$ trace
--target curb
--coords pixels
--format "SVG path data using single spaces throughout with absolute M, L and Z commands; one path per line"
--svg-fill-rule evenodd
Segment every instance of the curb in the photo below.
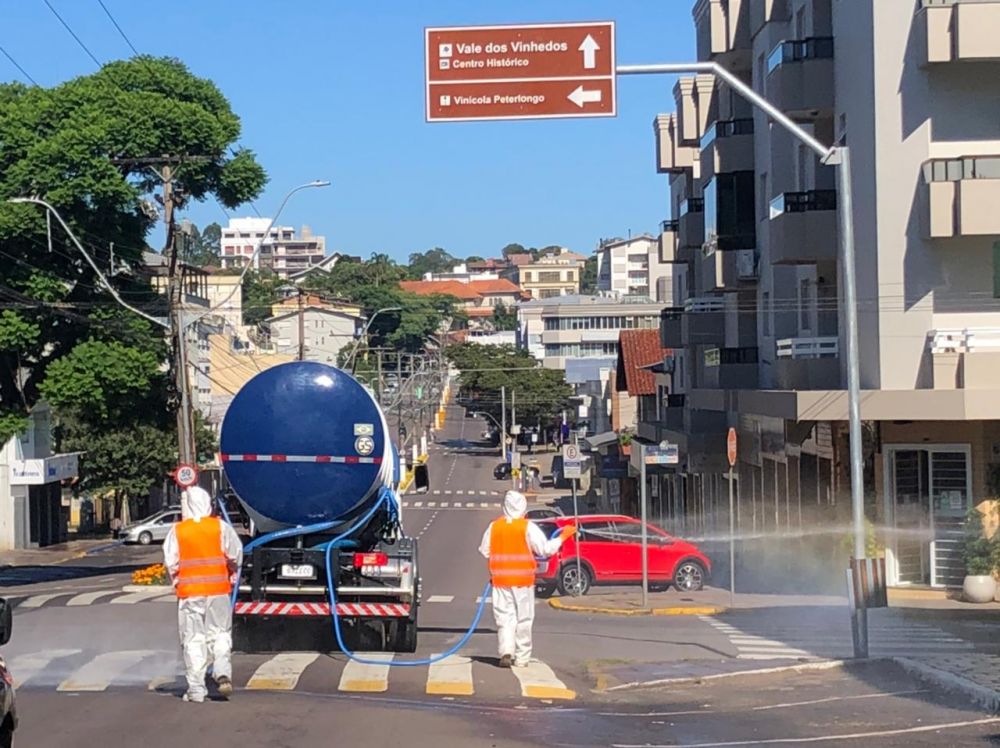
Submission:
M 647 616 L 716 615 L 726 612 L 728 608 L 716 606 L 677 606 L 653 608 L 619 608 L 607 606 L 588 606 L 566 605 L 560 599 L 548 599 L 548 604 L 553 609 L 577 613 L 585 613 L 618 616 Z
M 852 661 L 844 660 L 826 660 L 817 662 L 801 663 L 793 665 L 737 671 L 726 673 L 717 673 L 705 675 L 658 679 L 650 681 L 639 681 L 622 684 L 601 690 L 603 692 L 612 692 L 636 690 L 674 684 L 696 683 L 734 677 L 762 675 L 786 672 L 798 672 L 821 671 L 840 668 Z M 879 659 L 874 657 L 871 661 Z
M 127 593 L 143 592 L 152 590 L 156 588 L 163 588 L 165 594 L 173 588 L 169 585 L 148 585 L 126 584 L 121 589 L 122 592 Z
M 967 697 L 976 704 L 994 713 L 1000 712 L 1000 692 L 991 688 L 976 683 L 964 677 L 907 657 L 896 657 L 891 658 L 909 673 L 925 681 L 949 691 L 957 693 Z

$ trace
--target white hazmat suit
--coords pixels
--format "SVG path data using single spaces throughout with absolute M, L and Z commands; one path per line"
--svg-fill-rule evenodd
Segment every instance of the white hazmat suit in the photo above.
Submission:
M 187 685 L 186 701 L 203 702 L 207 694 L 205 679 L 209 664 L 213 665 L 213 677 L 218 681 L 223 678 L 228 684 L 231 678 L 232 622 L 232 610 L 229 594 L 178 598 L 178 627 L 184 657 Z M 182 519 L 198 522 L 211 515 L 211 498 L 205 490 L 199 487 L 193 487 L 184 491 L 181 497 Z M 242 562 L 243 548 L 240 538 L 230 525 L 220 521 L 220 549 L 232 574 Z M 164 562 L 175 590 L 178 583 L 178 576 L 182 558 L 175 526 L 170 529 L 163 546 Z
M 492 605 L 498 633 L 498 648 L 502 666 L 512 664 L 517 667 L 527 667 L 532 653 L 532 629 L 534 616 L 535 588 L 533 584 L 529 586 L 497 587 L 492 588 Z M 564 540 L 562 536 L 549 540 L 537 525 L 529 521 L 526 528 L 526 539 L 529 550 L 537 557 L 546 558 L 558 552 Z M 510 523 L 525 516 L 527 504 L 524 494 L 514 491 L 507 491 L 504 501 L 504 517 L 494 521 Z M 493 522 L 484 533 L 479 550 L 484 557 L 489 559 Z

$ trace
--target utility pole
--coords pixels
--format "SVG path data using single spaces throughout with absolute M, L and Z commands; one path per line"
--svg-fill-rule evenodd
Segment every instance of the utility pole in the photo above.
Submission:
M 377 401 L 381 408 L 383 396 L 383 379 L 382 360 L 383 352 L 381 348 L 379 348 L 376 353 L 377 357 L 377 378 L 376 389 Z
M 168 304 L 171 335 L 175 353 L 175 384 L 180 400 L 177 416 L 179 462 L 193 465 L 196 458 L 194 439 L 194 420 L 190 392 L 184 312 L 183 264 L 179 257 L 177 234 L 174 223 L 175 197 L 173 186 L 173 171 L 171 165 L 164 165 L 160 172 L 163 188 L 164 219 L 166 226 L 166 243 L 164 252 L 168 260 Z
M 297 315 L 298 319 L 298 360 L 302 362 L 305 358 L 305 323 L 303 297 L 303 289 L 299 286 L 297 295 L 298 307 Z
M 402 371 L 402 352 L 397 350 L 397 378 L 396 382 L 397 390 L 397 437 L 401 456 L 403 452 L 403 434 L 404 430 L 403 421 L 403 408 L 402 404 L 403 396 Z
M 507 454 L 506 436 L 507 430 L 506 401 L 506 390 L 505 386 L 501 386 L 501 402 L 502 420 L 500 438 L 500 444 L 501 460 L 508 463 Z

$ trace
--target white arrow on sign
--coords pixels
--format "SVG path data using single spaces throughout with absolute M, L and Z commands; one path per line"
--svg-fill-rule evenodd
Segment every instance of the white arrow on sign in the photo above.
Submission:
M 587 103 L 600 102 L 602 99 L 602 92 L 599 90 L 585 90 L 582 84 L 573 91 L 567 97 L 576 105 L 581 108 Z
M 596 65 L 596 52 L 600 47 L 594 38 L 589 33 L 578 48 L 579 51 L 583 52 L 583 64 L 585 69 L 593 69 Z

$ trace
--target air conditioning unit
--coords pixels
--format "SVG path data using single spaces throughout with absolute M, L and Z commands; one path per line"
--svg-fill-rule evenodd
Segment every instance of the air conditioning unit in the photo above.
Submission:
M 745 250 L 735 250 L 736 257 L 737 277 L 741 280 L 750 280 L 758 278 L 758 257 L 756 249 L 749 249 Z

